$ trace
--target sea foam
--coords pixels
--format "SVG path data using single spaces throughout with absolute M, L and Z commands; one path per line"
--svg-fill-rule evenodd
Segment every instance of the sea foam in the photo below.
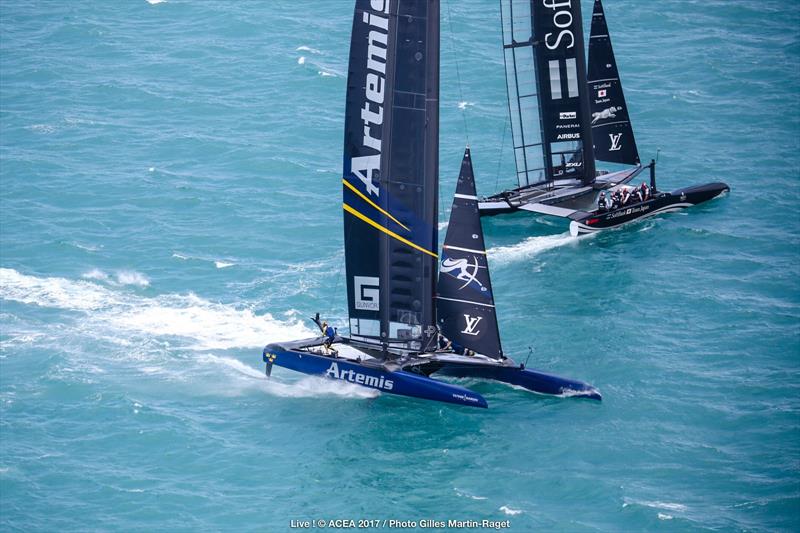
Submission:
M 259 315 L 248 309 L 228 304 L 212 302 L 193 294 L 165 294 L 153 297 L 144 297 L 84 280 L 71 280 L 59 277 L 40 277 L 23 274 L 13 269 L 0 268 L 0 298 L 38 306 L 64 309 L 79 312 L 87 312 L 86 320 L 81 324 L 92 323 L 87 329 L 106 338 L 119 338 L 123 340 L 131 334 L 167 339 L 179 338 L 181 346 L 197 350 L 205 350 L 260 347 L 268 340 L 285 340 L 312 336 L 313 332 L 297 319 L 285 321 L 276 320 L 269 314 Z M 93 276 L 103 278 L 96 271 Z
M 568 233 L 562 234 L 530 237 L 517 244 L 490 248 L 487 253 L 489 257 L 499 264 L 506 264 L 530 258 L 549 250 L 564 246 L 574 245 L 582 239 L 593 237 L 593 235 L 589 235 L 578 237 L 573 237 Z

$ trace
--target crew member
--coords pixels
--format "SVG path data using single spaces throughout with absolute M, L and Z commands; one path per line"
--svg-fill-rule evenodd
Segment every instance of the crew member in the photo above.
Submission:
M 600 211 L 604 212 L 608 210 L 608 207 L 605 195 L 605 192 L 601 192 L 598 201 L 598 207 Z
M 623 190 L 621 194 L 621 201 L 622 207 L 626 205 L 630 199 L 630 192 L 627 188 L 623 189 Z
M 621 206 L 621 193 L 619 190 L 615 190 L 612 194 L 612 209 L 616 209 Z
M 650 199 L 650 192 L 648 187 L 646 183 L 642 181 L 641 188 L 641 192 L 643 199 L 643 201 L 646 201 Z
M 452 347 L 452 342 L 440 333 L 438 336 L 438 351 L 449 351 Z
M 330 351 L 336 335 L 336 330 L 325 321 L 322 324 L 322 330 L 325 337 L 324 346 L 326 353 Z

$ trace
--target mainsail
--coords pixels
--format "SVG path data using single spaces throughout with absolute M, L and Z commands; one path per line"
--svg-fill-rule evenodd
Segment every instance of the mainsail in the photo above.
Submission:
M 519 186 L 576 178 L 586 185 L 595 179 L 594 155 L 586 148 L 592 145 L 580 0 L 501 0 L 501 12 L 508 97 Z
M 430 344 L 435 330 L 433 299 L 435 293 L 437 257 L 438 189 L 439 0 L 412 2 L 397 0 L 357 0 L 353 24 L 347 87 L 343 175 L 344 225 L 348 306 L 352 336 L 378 342 L 385 348 L 423 349 Z
M 602 161 L 635 165 L 639 164 L 640 160 L 628 112 L 601 0 L 595 0 L 592 18 L 588 58 L 588 79 L 592 117 L 591 121 L 593 132 L 595 158 Z
M 440 329 L 448 339 L 468 349 L 496 359 L 503 358 L 487 261 L 483 232 L 480 222 L 473 169 L 468 147 L 463 158 L 441 259 L 438 285 L 437 308 Z

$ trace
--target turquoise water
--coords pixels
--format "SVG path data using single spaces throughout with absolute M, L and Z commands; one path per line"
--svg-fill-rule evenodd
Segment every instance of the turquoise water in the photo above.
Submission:
M 795 1 L 607 1 L 606 8 L 640 150 L 647 160 L 659 151 L 659 184 L 666 189 L 721 179 L 731 185 L 731 195 L 697 208 L 589 238 L 571 239 L 565 225 L 527 215 L 488 220 L 485 225 L 505 351 L 533 367 L 589 381 L 603 390 L 603 403 L 545 398 L 491 383 L 461 381 L 489 399 L 487 412 L 411 400 L 277 370 L 265 380 L 259 352 L 265 342 L 309 336 L 316 310 L 343 325 L 345 311 L 340 203 L 341 148 L 351 2 L 78 1 L 41 3 L 6 0 L 0 6 L 0 521 L 2 530 L 287 530 L 291 519 L 509 520 L 513 531 L 787 531 L 800 529 L 800 8 Z M 512 185 L 513 166 L 495 0 L 451 0 L 443 4 L 441 139 L 443 224 L 468 131 L 480 193 Z

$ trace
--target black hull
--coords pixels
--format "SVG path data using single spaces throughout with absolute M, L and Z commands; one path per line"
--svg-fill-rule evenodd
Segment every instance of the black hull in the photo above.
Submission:
M 720 182 L 688 187 L 676 190 L 670 193 L 664 192 L 659 193 L 648 201 L 630 204 L 616 209 L 601 213 L 596 211 L 588 214 L 581 214 L 580 218 L 575 218 L 570 224 L 570 234 L 575 235 L 592 233 L 621 226 L 627 223 L 664 213 L 675 211 L 705 202 L 712 199 L 729 190 L 728 184 Z

